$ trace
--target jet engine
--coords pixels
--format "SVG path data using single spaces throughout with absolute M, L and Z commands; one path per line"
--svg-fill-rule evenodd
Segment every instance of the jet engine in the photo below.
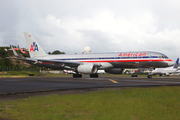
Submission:
M 165 76 L 169 76 L 169 73 L 164 73 Z
M 77 68 L 77 72 L 82 73 L 89 74 L 93 74 L 97 72 L 97 66 L 92 64 L 85 64 L 83 65 L 79 65 Z
M 112 68 L 110 69 L 106 69 L 105 72 L 113 74 L 122 74 L 124 70 L 123 68 Z

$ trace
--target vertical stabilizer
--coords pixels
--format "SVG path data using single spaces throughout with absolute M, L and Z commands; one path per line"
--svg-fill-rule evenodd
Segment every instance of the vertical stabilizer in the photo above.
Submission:
M 173 67 L 173 69 L 178 69 L 179 59 L 178 57 L 177 60 Z
M 26 40 L 27 46 L 29 50 L 30 57 L 33 58 L 47 55 L 38 43 L 34 38 L 30 32 L 24 32 L 24 35 Z

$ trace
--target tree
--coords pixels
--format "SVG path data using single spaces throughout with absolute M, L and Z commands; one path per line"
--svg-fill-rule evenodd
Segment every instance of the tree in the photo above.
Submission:
M 5 58 L 9 56 L 9 52 L 11 51 L 6 51 L 5 48 L 7 49 L 9 47 L 0 47 L 0 66 L 12 66 L 12 61 L 10 61 L 12 60 Z
M 65 54 L 65 52 L 61 52 L 58 50 L 56 50 L 51 53 L 53 54 Z

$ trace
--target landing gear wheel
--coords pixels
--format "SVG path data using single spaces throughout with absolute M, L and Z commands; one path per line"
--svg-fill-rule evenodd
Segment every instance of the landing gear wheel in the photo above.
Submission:
M 98 78 L 98 74 L 90 74 L 90 77 L 93 78 Z
M 82 76 L 82 74 L 78 74 L 78 77 L 81 78 Z
M 82 74 L 73 74 L 73 78 L 81 78 L 82 76 Z
M 146 77 L 151 78 L 152 78 L 152 75 L 149 75 Z

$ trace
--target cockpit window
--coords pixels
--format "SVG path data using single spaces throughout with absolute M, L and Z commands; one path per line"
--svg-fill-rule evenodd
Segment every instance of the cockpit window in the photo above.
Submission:
M 168 59 L 168 57 L 166 56 L 160 56 L 157 58 L 164 59 Z
M 165 56 L 166 59 L 169 59 L 167 58 L 169 57 Z

